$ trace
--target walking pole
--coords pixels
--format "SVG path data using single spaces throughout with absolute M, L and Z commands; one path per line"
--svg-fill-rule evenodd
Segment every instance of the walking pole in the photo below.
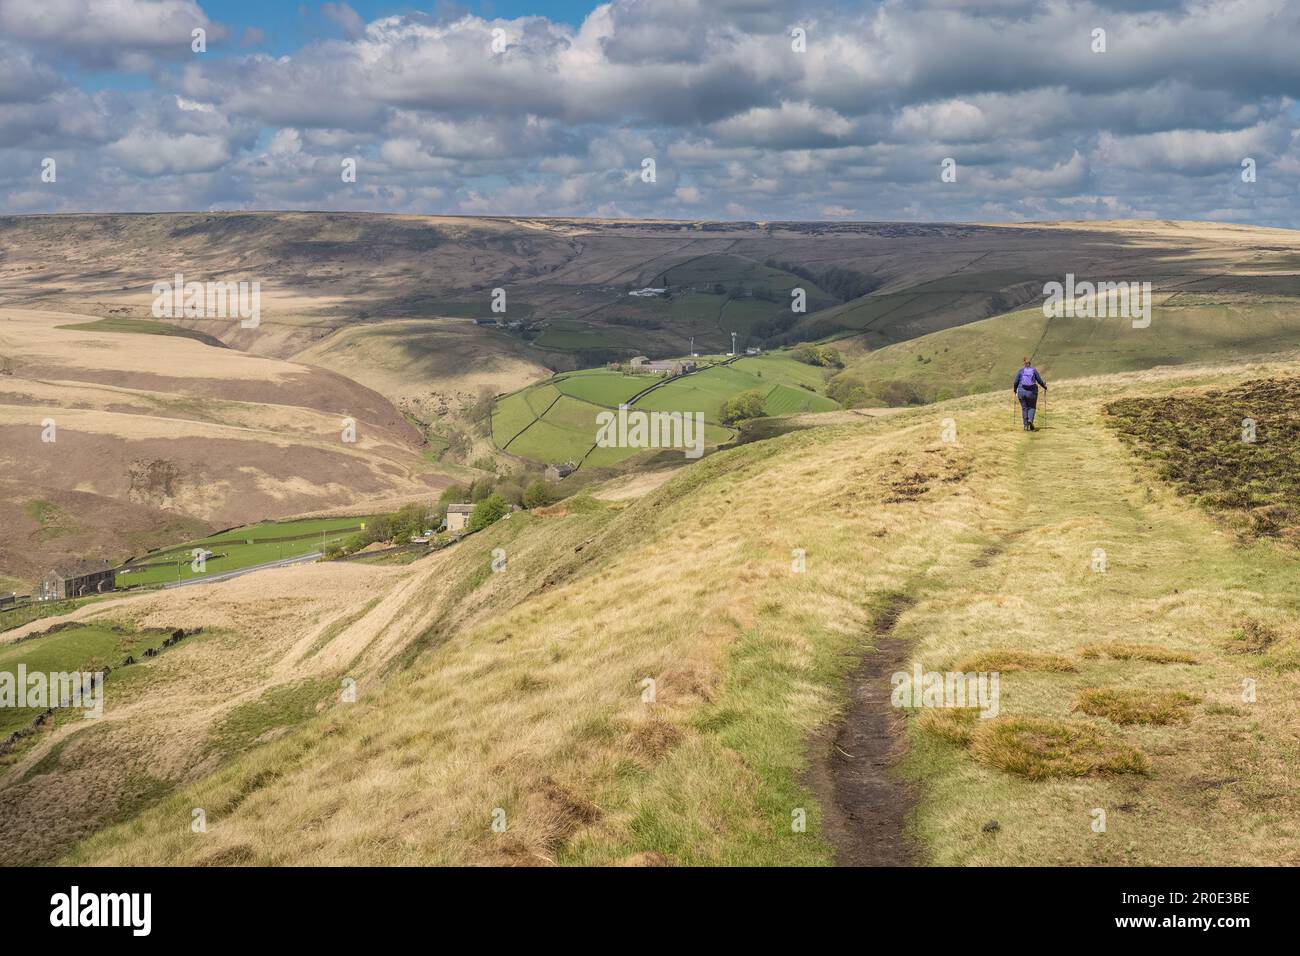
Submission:
M 1045 410 L 1047 398 L 1047 390 L 1043 388 L 1042 395 L 1042 409 L 1041 413 L 1045 418 Z

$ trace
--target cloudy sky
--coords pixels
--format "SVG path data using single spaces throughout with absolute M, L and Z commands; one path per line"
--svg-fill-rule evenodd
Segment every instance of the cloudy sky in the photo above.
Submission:
M 1067 0 L 887 0 L 881 3 L 739 0 L 483 0 L 466 4 L 243 0 L 0 0 L 0 212 L 323 209 L 440 213 L 741 219 L 1008 220 L 1111 218 L 1217 219 L 1294 227 L 1300 224 L 1300 0 Z M 955 182 L 941 176 L 945 158 L 956 161 Z M 1254 160 L 1255 182 L 1242 181 L 1245 159 Z M 355 161 L 355 183 L 343 180 L 347 160 Z

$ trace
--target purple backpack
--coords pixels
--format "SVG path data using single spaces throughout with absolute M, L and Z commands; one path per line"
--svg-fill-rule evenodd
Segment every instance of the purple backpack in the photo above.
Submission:
M 1021 370 L 1019 378 L 1019 385 L 1023 387 L 1032 387 L 1035 383 L 1035 378 L 1036 370 L 1032 367 L 1026 367 Z

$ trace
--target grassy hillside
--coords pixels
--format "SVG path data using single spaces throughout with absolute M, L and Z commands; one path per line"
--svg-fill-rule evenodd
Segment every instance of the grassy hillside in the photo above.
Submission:
M 513 391 L 552 373 L 552 369 L 542 364 L 536 350 L 506 333 L 461 320 L 437 319 L 377 322 L 345 326 L 294 355 L 295 361 L 328 369 L 347 376 L 391 399 L 403 412 L 409 412 L 430 425 L 435 433 L 448 433 L 465 424 L 459 415 L 483 397 Z
M 1296 296 L 1225 293 L 1214 295 L 1191 293 L 1156 295 L 1149 328 L 1134 328 L 1128 319 L 1045 318 L 1040 306 L 927 335 L 872 351 L 836 375 L 831 392 L 857 405 L 933 401 L 981 391 L 1008 390 L 1022 358 L 1029 355 L 1048 380 L 1260 356 L 1284 354 L 1300 349 L 1300 280 L 1295 281 Z
M 656 377 L 603 369 L 590 369 L 569 373 L 497 400 L 492 417 L 492 436 L 498 448 L 521 457 L 549 463 L 573 461 L 600 468 L 615 465 L 638 454 L 637 448 L 595 448 L 598 413 L 629 402 L 639 410 L 669 412 L 701 412 L 705 415 L 707 445 L 718 445 L 732 438 L 735 432 L 721 421 L 722 405 L 729 399 L 752 389 L 765 394 L 765 415 L 781 415 L 836 409 L 838 404 L 825 396 L 825 375 L 822 369 L 799 363 L 785 351 L 743 358 L 671 380 L 641 396 L 659 381 Z
M 830 863 L 856 835 L 842 805 L 832 729 L 847 707 L 846 674 L 876 658 L 891 666 L 860 672 L 854 698 L 888 692 L 892 668 L 1000 670 L 1000 715 L 988 721 L 934 710 L 885 714 L 905 747 L 874 791 L 909 821 L 905 838 L 916 861 L 952 864 L 1246 864 L 1300 862 L 1295 787 L 1300 624 L 1291 547 L 1276 539 L 1237 536 L 1225 520 L 1196 506 L 1129 450 L 1105 406 L 1120 397 L 1184 395 L 1231 387 L 1262 371 L 1225 368 L 1062 382 L 1041 433 L 1015 430 L 996 395 L 880 418 L 837 413 L 834 422 L 712 455 L 640 498 L 604 505 L 585 499 L 513 518 L 408 568 L 297 568 L 201 589 L 168 615 L 264 636 L 257 673 L 302 681 L 304 663 L 324 656 L 341 673 L 363 673 L 355 704 L 328 693 L 306 708 L 232 689 L 250 679 L 242 666 L 226 676 L 224 699 L 261 700 L 258 711 L 214 721 L 219 748 L 204 770 L 73 847 L 64 859 L 76 863 Z M 180 693 L 108 714 L 90 754 L 146 747 L 194 708 Z M 56 730 L 0 781 L 2 845 L 38 811 L 14 787 L 48 788 Z M 143 596 L 81 613 L 146 620 L 163 609 Z M 170 658 L 191 652 L 188 681 L 216 663 L 183 644 Z M 285 607 L 285 594 L 319 594 L 325 607 Z M 206 809 L 207 833 L 191 832 L 193 807 Z M 1300 372 L 1296 364 L 1262 369 L 1269 377 Z M 491 570 L 495 548 L 509 557 L 502 572 Z M 1097 808 L 1107 811 L 1105 832 L 1093 829 Z
M 1299 751 L 1300 614 L 1295 565 L 1300 240 L 1294 232 L 1202 223 L 1069 223 L 1022 226 L 475 219 L 298 213 L 0 217 L 0 448 L 0 570 L 11 589 L 67 557 L 115 558 L 276 515 L 331 514 L 278 542 L 214 535 L 218 561 L 265 561 L 354 525 L 362 501 L 422 499 L 487 456 L 580 461 L 594 482 L 604 466 L 656 465 L 552 507 L 517 513 L 447 549 L 400 564 L 317 565 L 269 571 L 210 586 L 101 598 L 0 634 L 0 668 L 112 665 L 103 719 L 11 712 L 0 735 L 0 863 L 828 864 L 835 861 L 960 864 L 1300 864 L 1300 806 L 1292 780 Z M 851 365 L 832 379 L 777 352 L 674 380 L 638 399 L 639 409 L 703 412 L 712 446 L 733 437 L 718 418 L 726 398 L 759 388 L 766 415 L 744 443 L 674 470 L 595 444 L 595 418 L 655 381 L 599 369 L 542 376 L 628 354 L 677 355 L 729 347 L 733 329 L 745 344 L 833 336 Z M 195 319 L 160 325 L 148 317 L 151 283 L 172 274 L 263 282 L 262 326 Z M 1155 282 L 1158 304 L 1149 329 L 1114 320 L 1042 319 L 1041 285 L 1065 274 Z M 912 669 L 1000 673 L 1000 714 L 887 707 L 893 674 Z M 1027 353 L 1053 384 L 1042 432 L 1014 426 L 1006 387 Z M 511 327 L 477 327 L 494 288 L 507 290 Z M 936 401 L 886 416 L 839 407 Z M 160 553 L 143 575 L 171 579 L 174 554 Z M 808 314 L 789 311 L 792 287 L 809 290 Z M 357 420 L 357 443 L 341 441 L 342 417 Z M 1256 421 L 1257 441 L 1240 440 L 1243 416 Z

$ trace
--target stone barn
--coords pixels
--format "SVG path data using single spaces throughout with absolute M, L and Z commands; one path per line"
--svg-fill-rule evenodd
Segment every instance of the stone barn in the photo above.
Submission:
M 42 578 L 36 597 L 39 601 L 80 597 L 91 594 L 108 592 L 114 590 L 115 570 L 109 566 L 107 561 L 85 561 L 53 569 Z

